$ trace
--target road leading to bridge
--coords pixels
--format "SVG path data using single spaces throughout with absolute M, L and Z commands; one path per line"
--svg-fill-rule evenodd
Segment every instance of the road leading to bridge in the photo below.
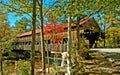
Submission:
M 91 48 L 90 50 L 102 52 L 109 52 L 109 53 L 111 52 L 114 53 L 112 52 L 116 53 L 120 53 L 120 48 Z

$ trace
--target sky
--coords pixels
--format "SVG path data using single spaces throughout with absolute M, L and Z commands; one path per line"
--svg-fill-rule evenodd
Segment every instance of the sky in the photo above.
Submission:
M 7 13 L 7 18 L 10 23 L 10 26 L 14 26 L 16 21 L 21 19 L 23 17 L 30 18 L 27 14 L 23 14 L 23 16 L 16 16 L 15 13 L 11 12 Z
M 15 16 L 14 13 L 10 12 L 6 15 L 8 15 L 7 18 L 9 21 L 11 26 L 14 26 L 15 22 L 23 17 L 18 16 Z

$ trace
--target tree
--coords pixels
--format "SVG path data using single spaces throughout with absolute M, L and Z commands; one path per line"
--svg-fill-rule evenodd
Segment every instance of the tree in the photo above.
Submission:
M 120 37 L 119 33 L 120 35 L 120 28 L 116 27 L 109 27 L 106 31 L 106 46 L 109 47 L 118 47 L 117 44 L 117 39 L 119 42 L 118 38 Z
M 25 32 L 30 31 L 32 27 L 31 22 L 31 20 L 23 17 L 22 19 L 16 21 L 15 26 L 13 27 L 15 32 L 18 34 Z
M 27 29 L 32 26 L 31 21 L 32 23 L 32 12 L 31 14 L 32 8 L 32 4 L 33 6 L 32 0 L 27 1 L 17 0 L 11 0 L 5 1 L 3 0 L 0 2 L 2 6 L 5 6 L 3 7 L 7 10 L 4 12 L 8 13 L 12 13 L 16 16 L 19 17 L 17 16 L 21 17 L 20 21 L 17 20 L 15 26 L 15 30 L 17 27 L 21 27 L 20 28 L 19 30 L 22 31 L 21 29 L 22 27 L 23 29 L 27 27 Z M 36 11 L 37 15 L 35 16 L 37 16 L 37 20 L 36 21 L 38 25 L 36 26 L 38 27 L 40 23 L 39 22 L 39 17 L 38 19 L 39 15 L 39 9 L 38 11 L 39 7 L 36 5 L 37 10 Z M 21 24 L 27 24 L 25 25 L 19 25 Z
M 2 54 L 7 52 L 11 51 L 12 47 L 11 46 L 13 42 L 15 39 L 15 34 L 13 30 L 12 29 L 11 27 L 10 29 L 9 23 L 6 19 L 6 14 L 2 13 L 0 13 L 0 56 L 1 70 L 1 75 L 3 75 L 2 68 Z
M 35 35 L 36 37 L 35 33 L 36 34 L 35 30 L 36 32 L 36 4 L 37 0 L 33 0 L 33 8 L 32 13 L 33 11 L 32 23 L 33 27 L 32 32 L 32 39 L 31 52 L 32 52 L 31 55 L 31 75 L 34 75 L 34 70 L 35 66 L 34 68 L 35 58 Z
M 12 0 L 7 1 L 10 3 L 7 3 L 3 1 L 1 2 L 4 6 L 5 5 L 9 12 L 14 12 L 17 14 L 15 15 L 23 16 L 21 15 L 26 14 L 30 16 L 31 18 L 32 16 L 31 17 L 32 6 L 34 3 L 33 4 L 31 0 L 27 1 L 21 1 L 17 0 L 17 1 Z M 35 13 L 39 14 L 35 16 L 37 16 L 37 21 L 39 18 L 39 22 L 41 22 L 41 43 L 42 57 L 42 61 L 43 65 L 42 66 L 43 72 L 45 72 L 45 49 L 44 42 L 43 27 L 43 15 L 42 17 L 43 13 L 41 12 L 43 12 L 42 8 L 43 10 L 42 3 L 43 5 L 42 0 L 39 2 L 39 0 L 37 1 L 39 6 L 38 7 L 36 3 L 36 7 L 38 10 L 37 9 Z M 32 49 L 34 50 L 34 35 L 33 38 L 33 42 Z M 32 58 L 34 56 L 34 52 L 32 53 L 33 55 Z M 33 68 L 32 70 L 34 71 Z M 39 16 L 40 14 L 40 18 Z
M 3 70 L 2 70 L 2 54 L 3 54 L 3 49 L 2 50 L 3 46 L 2 46 L 2 43 L 0 42 L 0 46 L 1 48 L 0 48 L 0 63 L 1 65 L 0 65 L 1 67 L 0 70 L 1 70 L 1 75 L 3 75 Z M 0 28 L 2 28 L 2 25 L 3 23 L 2 22 L 5 19 L 5 14 L 2 13 L 0 13 Z M 0 34 L 0 39 L 2 39 L 4 37 L 2 33 Z M 3 30 L 0 30 L 0 32 L 3 32 Z M 0 40 L 0 41 L 2 41 Z
M 77 33 L 77 37 L 78 37 L 76 41 L 77 41 L 78 48 L 77 50 L 81 49 L 80 48 L 79 31 L 79 20 L 83 18 L 88 18 L 92 16 L 93 18 L 95 14 L 96 15 L 99 15 L 98 14 L 104 18 L 103 16 L 107 16 L 105 15 L 112 17 L 110 20 L 111 24 L 112 22 L 111 26 L 112 24 L 113 26 L 116 20 L 113 18 L 117 18 L 115 17 L 119 16 L 120 1 L 118 0 L 107 0 L 109 1 L 103 0 L 57 0 L 51 9 L 50 9 L 46 7 L 46 9 L 48 9 L 51 11 L 47 12 L 49 11 L 44 12 L 48 15 L 46 15 L 49 21 L 53 21 L 55 22 L 59 20 L 64 20 L 64 23 L 68 18 L 68 17 L 70 14 L 73 18 L 72 17 L 72 22 L 77 21 L 76 26 L 77 24 L 77 30 L 76 28 Z M 16 12 L 17 15 L 29 14 L 27 15 L 31 16 L 32 4 L 33 4 L 31 0 L 28 1 L 24 0 L 9 0 L 10 2 L 8 4 L 4 2 L 1 2 L 2 4 L 6 6 L 8 10 L 12 12 Z M 44 47 L 44 43 L 43 39 L 44 41 L 43 28 L 42 30 L 43 26 L 43 15 L 44 9 L 42 12 L 42 8 L 45 8 L 43 7 L 42 6 L 42 0 L 41 1 L 40 3 L 39 1 L 39 5 L 38 3 L 37 9 L 40 9 L 41 12 L 39 13 L 39 10 L 37 10 L 37 14 L 39 14 L 38 16 L 40 15 L 42 17 L 38 19 L 40 20 L 38 21 L 41 21 L 41 41 L 43 41 L 41 45 L 42 46 L 43 58 L 43 71 L 45 71 L 45 64 L 44 49 L 45 51 Z M 72 12 L 69 14 L 69 9 Z M 115 21 L 111 21 L 114 19 Z M 63 21 L 59 21 L 62 22 L 63 22 Z M 111 16 L 112 14 L 113 16 Z M 96 16 L 98 17 L 100 16 Z M 113 14 L 114 12 L 114 15 Z
M 3 0 L 2 2 L 1 0 L 1 4 L 4 5 L 4 6 L 6 9 L 7 10 L 6 13 L 9 12 L 15 12 L 16 15 L 23 16 L 21 15 L 26 14 L 31 17 L 33 16 L 31 16 L 32 12 L 31 14 L 32 8 L 32 1 L 31 0 L 27 1 L 18 0 L 14 1 L 16 0 L 8 0 L 7 2 Z
M 55 50 L 61 42 L 62 42 L 62 39 L 61 35 L 56 35 L 65 31 L 64 28 L 64 26 L 62 25 L 57 24 L 59 23 L 53 22 L 48 24 L 47 24 L 45 28 L 44 27 L 44 32 L 45 34 L 51 36 L 48 38 L 52 40 L 50 41 L 53 42 L 55 44 L 57 45 L 55 45 L 54 46 L 52 49 Z M 57 47 L 54 47 L 56 46 L 57 46 Z
M 67 51 L 68 55 L 67 60 L 67 71 L 68 75 L 71 75 L 71 55 L 70 57 L 71 53 L 71 13 L 69 11 L 68 20 L 68 38 Z
M 119 9 L 120 5 L 119 5 L 120 1 L 115 0 L 114 2 L 112 2 L 114 0 L 108 1 L 109 4 L 109 6 L 106 6 L 106 5 L 108 5 L 107 2 L 106 5 L 103 6 L 106 6 L 103 10 L 103 11 L 101 11 L 104 14 L 102 16 L 99 16 L 98 18 L 103 20 L 103 22 L 101 22 L 102 24 L 101 24 L 102 25 L 101 28 L 103 28 L 103 32 L 104 32 L 104 47 L 106 47 L 106 29 L 110 26 L 110 27 L 119 26 L 119 19 L 117 17 L 118 17 L 118 14 L 120 14 L 118 13 L 119 10 L 118 9 Z M 114 3 L 114 2 L 116 2 Z M 105 4 L 103 3 L 103 4 Z M 117 5 L 118 4 L 118 5 Z M 101 13 L 100 14 L 101 14 Z
M 68 1 L 70 0 L 57 0 L 56 4 L 52 7 L 54 8 L 50 10 L 52 11 L 49 11 L 48 15 L 52 21 L 59 20 L 59 19 L 62 20 L 62 19 L 66 20 L 67 18 L 66 16 L 70 15 L 67 13 L 69 12 L 68 7 L 70 7 L 71 14 L 73 18 L 72 17 L 72 22 L 75 21 L 77 21 L 76 26 L 77 24 L 77 31 L 76 29 L 77 33 L 77 38 L 78 36 L 77 41 L 77 43 L 76 43 L 78 47 L 77 50 L 81 49 L 80 48 L 79 45 L 80 47 L 80 42 L 79 38 L 80 40 L 79 33 L 79 24 L 80 26 L 79 20 L 83 18 L 95 17 L 93 16 L 95 15 L 99 15 L 98 14 L 102 16 L 105 15 L 105 17 L 108 13 L 109 12 L 116 10 L 118 8 L 120 1 L 114 0 L 107 1 L 105 0 L 100 1 L 102 0 L 74 0 L 76 1 L 72 0 Z M 52 15 L 49 14 L 51 13 Z M 116 4 L 117 2 L 117 6 Z M 112 7 L 112 11 L 111 9 Z M 98 17 L 100 16 L 96 16 Z
M 41 0 L 39 1 L 41 2 L 37 1 L 39 5 L 40 9 L 40 21 L 41 25 L 40 26 L 40 30 L 41 42 L 41 46 L 42 58 L 42 74 L 44 75 L 46 71 L 45 60 L 45 48 L 44 39 L 43 26 L 43 6 L 42 8 L 43 4 L 43 0 Z

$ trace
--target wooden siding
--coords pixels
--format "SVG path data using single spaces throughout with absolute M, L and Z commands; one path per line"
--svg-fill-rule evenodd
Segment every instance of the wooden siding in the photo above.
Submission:
M 50 44 L 45 46 L 46 52 L 48 50 L 49 51 L 54 50 L 52 51 L 59 51 L 63 52 L 67 50 L 67 44 L 59 44 L 58 47 L 59 48 L 57 48 L 53 50 L 53 49 L 54 44 Z M 18 50 L 31 50 L 31 45 L 13 45 L 13 49 Z M 41 47 L 40 45 L 35 45 L 35 49 L 36 51 L 40 51 Z

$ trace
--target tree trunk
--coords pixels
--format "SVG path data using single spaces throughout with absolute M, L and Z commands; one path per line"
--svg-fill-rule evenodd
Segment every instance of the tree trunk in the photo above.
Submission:
M 77 23 L 76 27 L 77 35 L 77 50 L 81 49 L 80 48 L 80 16 L 77 16 Z
M 40 31 L 41 29 L 41 45 L 42 57 L 42 72 L 44 75 L 45 72 L 45 68 L 46 70 L 45 65 L 45 48 L 44 39 L 43 26 L 43 15 L 42 11 L 43 13 L 42 8 L 43 0 L 41 0 L 40 9 L 40 16 L 41 24 L 40 29 L 41 27 Z
M 1 75 L 3 75 L 3 71 L 2 62 L 2 54 L 0 54 L 0 63 L 1 71 Z
M 70 54 L 72 53 L 70 53 L 71 47 L 71 14 L 69 14 L 68 19 L 68 37 L 67 50 L 67 55 L 68 53 L 67 57 L 68 55 L 67 60 L 67 71 L 68 75 L 71 75 L 71 58 Z
M 32 51 L 31 56 L 31 75 L 34 75 L 34 69 L 35 57 L 34 59 L 35 53 L 35 38 L 36 24 L 36 0 L 33 0 L 33 13 L 32 17 L 33 15 L 32 20 L 33 20 L 32 23 L 33 27 L 32 32 L 32 41 L 31 50 L 32 48 L 31 53 Z

